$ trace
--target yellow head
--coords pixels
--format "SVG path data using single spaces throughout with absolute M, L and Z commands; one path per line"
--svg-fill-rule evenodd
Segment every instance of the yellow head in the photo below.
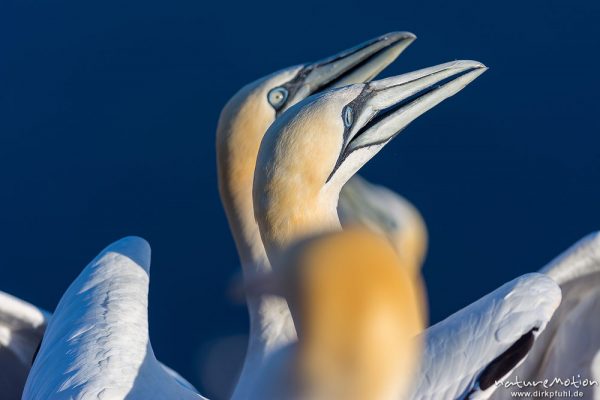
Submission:
M 349 178 L 353 175 L 387 143 L 415 119 L 445 99 L 458 92 L 487 69 L 481 63 L 470 61 L 455 61 L 399 76 L 324 92 L 310 97 L 292 107 L 272 124 L 265 135 L 260 147 L 255 171 L 253 192 L 254 210 L 261 236 L 271 262 L 293 239 L 340 226 L 336 209 L 340 190 Z
M 394 32 L 376 38 L 317 62 L 291 67 L 277 72 L 247 85 L 234 95 L 224 108 L 219 119 L 217 134 L 217 161 L 220 193 L 242 260 L 256 262 L 264 251 L 254 219 L 252 203 L 252 185 L 255 166 L 260 143 L 267 129 L 278 116 L 293 105 L 310 95 L 326 89 L 370 80 L 394 60 L 416 37 L 408 32 Z

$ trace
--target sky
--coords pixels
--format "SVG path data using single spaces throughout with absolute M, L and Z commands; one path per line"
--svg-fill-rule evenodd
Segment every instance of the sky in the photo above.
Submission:
M 429 298 L 431 323 L 442 319 L 513 278 L 538 269 L 583 236 L 600 228 L 600 141 L 598 51 L 600 47 L 600 3 L 596 1 L 378 1 L 229 2 L 132 0 L 127 2 L 1 0 L 0 17 L 0 289 L 52 311 L 66 288 L 82 269 L 104 246 L 126 235 L 140 235 L 151 243 L 150 331 L 154 350 L 160 360 L 177 370 L 211 398 L 223 399 L 242 357 L 248 324 L 245 307 L 231 301 L 226 292 L 238 273 L 238 259 L 219 199 L 216 180 L 215 131 L 219 112 L 228 99 L 245 84 L 284 67 L 316 60 L 388 31 L 407 30 L 419 37 L 381 76 L 389 76 L 456 59 L 476 59 L 491 68 L 465 90 L 421 117 L 365 166 L 360 174 L 405 196 L 421 210 L 429 228 L 430 246 L 424 269 Z

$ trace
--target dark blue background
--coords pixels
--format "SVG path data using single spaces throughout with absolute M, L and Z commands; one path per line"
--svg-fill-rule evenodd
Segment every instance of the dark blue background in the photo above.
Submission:
M 216 189 L 214 134 L 219 111 L 230 96 L 246 83 L 278 69 L 325 56 L 387 31 L 410 30 L 420 38 L 384 74 L 394 74 L 459 58 L 478 59 L 491 69 L 463 92 L 418 120 L 366 167 L 362 174 L 405 195 L 421 209 L 430 227 L 431 247 L 424 271 L 429 291 L 432 321 L 437 321 L 515 276 L 540 267 L 580 237 L 600 227 L 600 145 L 598 52 L 600 48 L 600 3 L 596 1 L 461 1 L 457 2 L 407 1 L 380 2 L 352 0 L 283 2 L 124 1 L 120 2 L 1 0 L 0 9 L 0 288 L 52 311 L 65 288 L 91 258 L 107 244 L 123 235 L 138 234 L 149 240 L 153 249 L 150 320 L 153 345 L 159 358 L 178 370 L 212 397 L 221 398 L 226 377 L 234 373 L 247 322 L 245 308 L 231 303 L 225 293 L 238 262 Z M 224 382 L 207 383 L 214 374 Z

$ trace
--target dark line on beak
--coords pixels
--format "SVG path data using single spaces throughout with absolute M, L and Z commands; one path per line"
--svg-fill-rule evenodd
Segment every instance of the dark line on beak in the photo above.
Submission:
M 339 75 L 335 77 L 328 82 L 324 82 L 315 89 L 311 94 L 321 91 L 326 90 L 334 86 L 345 77 L 354 72 L 358 70 L 370 62 L 375 58 L 405 38 L 401 37 L 378 50 L 365 58 L 345 71 L 341 71 Z
M 380 122 L 390 117 L 396 112 L 416 101 L 420 98 L 440 87 L 459 78 L 476 69 L 472 68 L 461 72 L 441 80 L 396 103 L 385 109 L 380 111 L 362 127 L 358 131 L 350 141 L 346 141 L 352 127 L 346 127 L 344 134 L 344 139 L 345 145 L 340 154 L 333 170 L 327 179 L 325 183 L 329 182 L 332 177 L 347 157 L 354 151 L 362 148 L 369 147 L 389 142 L 399 134 L 402 130 L 396 132 L 391 136 L 380 141 L 368 143 L 348 151 L 348 147 L 363 134 Z M 356 111 L 361 109 L 363 105 L 374 92 L 367 84 L 359 96 L 348 105 Z M 420 77 L 397 86 L 401 86 L 425 77 Z
M 337 61 L 353 55 L 368 47 L 390 39 L 387 35 L 370 40 L 322 61 L 307 65 L 299 70 L 296 76 L 282 86 L 288 90 L 289 94 L 288 98 L 293 98 L 298 89 L 304 82 L 307 76 L 314 70 Z M 362 67 L 386 50 L 401 41 L 409 38 L 411 36 L 400 36 L 387 45 L 383 47 L 356 64 L 350 67 L 346 70 L 340 70 L 336 76 L 332 76 L 330 80 L 322 82 L 315 88 L 310 91 L 309 96 L 332 87 L 346 76 Z M 280 112 L 277 109 L 276 114 L 278 118 Z

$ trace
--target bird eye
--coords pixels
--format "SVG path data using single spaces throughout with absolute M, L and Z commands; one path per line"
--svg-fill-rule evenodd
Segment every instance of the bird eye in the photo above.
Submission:
M 343 115 L 344 123 L 346 127 L 350 127 L 353 123 L 353 119 L 354 117 L 352 108 L 348 107 L 347 106 L 344 110 Z
M 287 99 L 288 95 L 288 90 L 282 87 L 278 87 L 271 90 L 268 94 L 268 100 L 271 105 L 276 109 L 281 108 Z

